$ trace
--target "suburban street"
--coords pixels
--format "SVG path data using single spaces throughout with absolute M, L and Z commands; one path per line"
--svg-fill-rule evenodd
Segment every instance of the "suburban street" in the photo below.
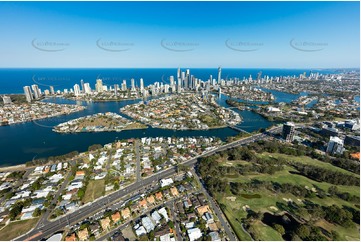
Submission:
M 232 241 L 237 241 L 238 239 L 234 232 L 233 231 L 227 220 L 223 215 L 223 213 L 215 202 L 213 198 L 209 195 L 208 191 L 204 188 L 203 183 L 200 179 L 199 177 L 193 169 L 192 173 L 195 179 L 199 182 L 201 187 L 201 191 L 206 195 L 207 199 L 210 203 L 224 230 L 227 235 L 228 239 Z
M 100 198 L 93 202 L 81 207 L 76 211 L 66 215 L 54 221 L 47 222 L 41 227 L 38 226 L 26 234 L 17 238 L 18 241 L 27 240 L 40 240 L 49 237 L 55 233 L 64 229 L 68 225 L 74 224 L 83 219 L 86 218 L 100 210 L 104 210 L 122 198 L 130 193 L 139 193 L 147 188 L 150 184 L 158 182 L 159 180 L 170 176 L 176 173 L 176 167 L 172 167 L 146 178 L 140 181 L 138 181 L 124 188 L 106 196 Z M 185 165 L 190 166 L 194 166 L 198 159 L 205 156 L 213 155 L 214 153 L 245 144 L 268 137 L 266 133 L 273 132 L 277 132 L 281 130 L 281 127 L 275 127 L 264 133 L 259 133 L 224 145 L 195 157 L 183 163 Z M 231 229 L 227 226 L 225 226 L 225 230 L 227 227 L 230 238 L 235 238 L 230 231 Z M 222 218 L 220 211 L 219 210 L 217 215 L 220 219 Z M 213 207 L 214 202 L 211 199 Z

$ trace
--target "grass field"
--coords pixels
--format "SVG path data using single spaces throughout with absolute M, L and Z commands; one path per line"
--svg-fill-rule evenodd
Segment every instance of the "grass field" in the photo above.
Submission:
M 103 192 L 105 189 L 105 180 L 103 179 L 99 180 L 93 180 L 89 181 L 89 183 L 86 189 L 85 196 L 84 194 L 83 201 L 85 203 L 90 202 L 101 196 L 102 196 Z
M 277 231 L 270 227 L 264 224 L 260 221 L 254 221 L 256 222 L 252 223 L 251 228 L 255 234 L 256 240 L 265 241 L 282 241 L 283 239 L 280 233 L 277 232 Z
M 284 154 L 276 153 L 268 153 L 264 152 L 259 156 L 264 156 L 278 158 L 282 158 L 288 161 L 292 161 L 308 165 L 318 166 L 319 167 L 331 170 L 332 171 L 340 172 L 358 177 L 360 177 L 359 175 L 343 169 L 333 165 L 329 163 L 323 162 L 322 161 L 305 156 L 292 156 Z
M 250 195 L 259 194 L 261 198 L 245 198 L 240 195 L 236 196 L 229 191 L 225 191 L 221 194 L 218 194 L 216 198 L 218 202 L 223 204 L 227 207 L 224 212 L 237 235 L 242 240 L 250 240 L 249 236 L 243 231 L 240 223 L 241 219 L 246 217 L 248 213 L 243 210 L 243 206 L 249 206 L 250 209 L 256 212 L 265 212 L 278 213 L 283 211 L 274 209 L 277 202 L 285 203 L 285 199 L 291 199 L 297 204 L 302 205 L 304 198 L 288 193 L 275 193 L 264 188 L 247 192 L 245 191 L 240 193 Z M 309 188 L 318 187 L 327 192 L 328 188 L 334 185 L 324 182 L 318 182 L 300 175 L 289 173 L 296 170 L 289 166 L 285 166 L 283 171 L 279 171 L 272 175 L 256 173 L 245 175 L 231 174 L 226 177 L 228 181 L 243 182 L 249 182 L 253 179 L 283 183 L 290 183 L 295 185 L 308 186 Z M 259 156 L 271 156 L 277 158 L 283 158 L 289 161 L 293 161 L 322 167 L 328 169 L 359 177 L 360 176 L 329 164 L 307 157 L 299 157 L 280 154 L 274 154 L 264 153 Z M 283 240 L 281 235 L 275 230 L 259 221 L 253 223 L 251 229 L 255 235 L 259 240 Z M 351 228 L 345 228 L 341 226 L 330 224 L 325 221 L 318 225 L 329 231 L 334 230 L 338 232 L 343 240 L 358 240 L 360 236 L 359 227 Z M 323 206 L 329 206 L 334 204 L 340 207 L 344 205 L 355 208 L 355 204 L 333 197 L 326 197 L 322 199 L 316 196 L 316 197 L 306 199 Z M 337 185 L 339 192 L 348 192 L 353 195 L 360 196 L 360 188 L 356 186 L 343 186 Z M 231 166 L 231 163 L 245 165 L 247 161 L 221 161 L 221 166 Z M 236 200 L 229 199 L 228 197 L 236 197 Z M 310 219 L 305 217 L 303 219 Z
M 7 225 L 3 228 L 0 231 L 0 240 L 5 241 L 9 241 L 27 232 L 35 226 L 39 218 L 34 218 L 36 219 L 32 219 L 26 220 L 13 222 Z
M 316 222 L 316 225 L 321 227 L 329 231 L 330 232 L 333 230 L 338 232 L 342 240 L 349 241 L 359 241 L 360 235 L 360 230 L 356 228 L 352 229 L 346 228 L 338 225 L 332 224 L 324 220 L 319 220 L 321 221 Z

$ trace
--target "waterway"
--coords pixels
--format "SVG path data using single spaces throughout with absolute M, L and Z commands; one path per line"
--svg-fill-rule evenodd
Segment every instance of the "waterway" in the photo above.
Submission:
M 215 136 L 224 140 L 229 136 L 235 136 L 238 132 L 229 128 L 215 129 L 204 131 L 177 131 L 149 128 L 145 130 L 131 130 L 119 132 L 60 134 L 52 131 L 52 127 L 60 123 L 83 116 L 101 112 L 114 112 L 119 113 L 119 108 L 139 101 L 132 100 L 117 102 L 80 102 L 58 98 L 45 100 L 46 102 L 78 104 L 88 107 L 83 111 L 64 116 L 7 126 L 0 126 L 0 166 L 16 165 L 24 163 L 35 158 L 61 155 L 76 150 L 80 152 L 86 151 L 91 144 L 106 144 L 118 139 L 163 136 Z M 96 78 L 102 78 L 105 85 L 120 84 L 125 78 L 129 86 L 131 77 L 135 79 L 135 83 L 139 87 L 139 79 L 144 77 L 144 84 L 148 85 L 155 82 L 168 83 L 171 75 L 176 76 L 177 68 L 161 69 L 136 69 L 131 69 L 0 69 L 0 93 L 6 94 L 11 93 L 23 93 L 23 86 L 37 84 L 42 90 L 49 89 L 50 85 L 54 86 L 55 90 L 67 88 L 71 88 L 82 79 L 94 88 Z M 244 111 L 234 110 L 242 116 L 243 120 L 239 127 L 247 132 L 269 127 L 272 123 L 252 111 Z M 256 77 L 260 69 L 246 69 L 236 68 L 232 69 L 222 68 L 222 78 L 236 77 L 240 78 L 252 76 Z M 263 75 L 278 76 L 298 75 L 311 70 L 291 69 L 262 69 Z M 210 75 L 217 76 L 217 68 L 197 69 L 192 68 L 190 73 L 203 80 L 207 80 Z M 276 97 L 277 103 L 282 101 L 289 102 L 296 98 L 291 94 L 272 91 Z M 223 107 L 229 107 L 225 102 L 226 96 L 222 94 L 218 101 Z M 333 73 L 337 70 L 316 70 L 321 73 Z
M 60 123 L 68 121 L 72 119 L 101 112 L 114 112 L 119 113 L 119 109 L 126 105 L 138 102 L 140 100 L 131 100 L 116 102 L 89 102 L 69 100 L 60 98 L 50 98 L 43 101 L 61 104 L 77 104 L 86 106 L 85 110 L 68 115 L 7 126 L 0 126 L 0 143 L 1 151 L 0 162 L 1 166 L 16 165 L 21 164 L 33 159 L 44 157 L 60 155 L 76 150 L 80 152 L 86 151 L 91 144 L 104 144 L 112 142 L 117 139 L 121 139 L 162 136 L 166 137 L 205 136 L 211 136 L 218 137 L 224 140 L 229 136 L 235 136 L 238 132 L 229 128 L 215 129 L 204 131 L 175 131 L 148 127 L 150 128 L 143 130 L 131 130 L 119 132 L 86 133 L 68 134 L 62 134 L 53 132 L 52 127 Z M 242 116 L 243 120 L 239 127 L 246 131 L 251 132 L 260 128 L 266 128 L 273 124 L 257 114 L 250 111 L 241 111 L 233 109 Z M 222 94 L 217 101 L 221 105 L 225 107 L 229 107 L 225 102 L 227 96 Z

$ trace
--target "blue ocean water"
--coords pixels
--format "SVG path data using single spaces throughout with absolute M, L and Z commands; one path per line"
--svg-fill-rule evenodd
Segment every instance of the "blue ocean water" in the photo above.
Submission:
M 31 68 L 33 69 L 25 68 L 20 69 L 14 68 L 5 69 L 0 67 L 0 94 L 15 93 L 23 93 L 22 87 L 28 85 L 37 84 L 42 90 L 49 89 L 50 85 L 54 86 L 55 90 L 59 89 L 62 90 L 65 88 L 71 89 L 77 82 L 79 85 L 81 78 L 85 82 L 89 82 L 92 88 L 95 88 L 95 80 L 100 77 L 105 85 L 121 84 L 123 79 L 127 80 L 127 84 L 130 85 L 130 79 L 134 78 L 138 86 L 139 84 L 139 79 L 143 77 L 145 86 L 157 82 L 169 83 L 169 75 L 177 76 L 177 68 L 135 68 L 103 69 L 89 69 L 69 68 L 59 69 L 45 68 L 41 69 Z M 259 72 L 262 71 L 262 76 L 266 75 L 270 76 L 297 76 L 305 72 L 308 74 L 312 71 L 322 73 L 335 73 L 339 71 L 331 69 L 327 70 L 293 69 L 260 69 L 222 68 L 222 79 L 237 77 L 241 79 L 244 77 L 248 78 L 251 74 L 252 78 L 256 78 Z M 208 80 L 211 75 L 217 79 L 218 68 L 189 68 L 192 75 L 203 80 Z M 182 71 L 186 71 L 187 68 L 181 68 Z

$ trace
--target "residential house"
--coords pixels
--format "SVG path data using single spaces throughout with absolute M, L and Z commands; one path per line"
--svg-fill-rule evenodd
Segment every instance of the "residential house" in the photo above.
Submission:
M 121 210 L 121 214 L 124 220 L 125 218 L 125 220 L 128 219 L 131 215 L 131 213 L 129 208 L 126 208 Z
M 100 225 L 97 223 L 93 223 L 95 224 L 91 224 L 89 227 L 90 230 L 92 234 L 97 235 L 99 234 Z
M 172 195 L 173 196 L 178 196 L 179 195 L 178 191 L 176 187 L 172 187 L 171 189 L 170 187 L 170 191 Z
M 140 200 L 139 203 L 139 207 L 146 209 L 147 209 L 147 203 L 146 199 L 142 199 L 144 200 Z
M 201 206 L 197 208 L 196 209 L 197 213 L 201 216 L 203 216 L 203 214 L 207 212 L 210 213 L 211 213 L 211 211 L 208 205 L 204 205 L 202 206 Z
M 155 192 L 155 196 L 158 201 L 162 201 L 163 197 L 162 193 L 160 191 L 156 193 Z
M 218 227 L 214 221 L 213 223 L 209 223 L 208 226 L 211 232 L 212 231 L 218 231 L 219 230 Z
M 150 204 L 154 204 L 155 202 L 154 196 L 152 195 L 151 195 L 147 197 L 147 202 Z
M 80 241 L 84 241 L 88 240 L 88 236 L 89 236 L 87 228 L 86 228 L 82 230 L 79 230 L 78 233 L 78 237 Z
M 221 241 L 220 237 L 219 236 L 218 232 L 210 232 L 209 235 L 211 239 L 211 241 Z
M 72 234 L 65 237 L 65 241 L 77 241 L 77 239 L 75 233 L 72 233 Z
M 111 221 L 109 217 L 107 217 L 105 218 L 100 220 L 100 223 L 103 230 L 106 230 L 110 228 L 110 223 Z
M 164 217 L 167 222 L 169 218 L 168 217 L 167 211 L 163 206 L 162 208 L 158 210 L 159 215 L 160 214 Z
M 193 229 L 188 229 L 187 232 L 188 236 L 190 241 L 194 241 L 202 237 L 203 235 L 200 229 L 198 228 L 191 228 Z
M 119 212 L 114 213 L 112 216 L 111 214 L 111 218 L 114 223 L 118 223 L 121 219 L 121 216 Z

